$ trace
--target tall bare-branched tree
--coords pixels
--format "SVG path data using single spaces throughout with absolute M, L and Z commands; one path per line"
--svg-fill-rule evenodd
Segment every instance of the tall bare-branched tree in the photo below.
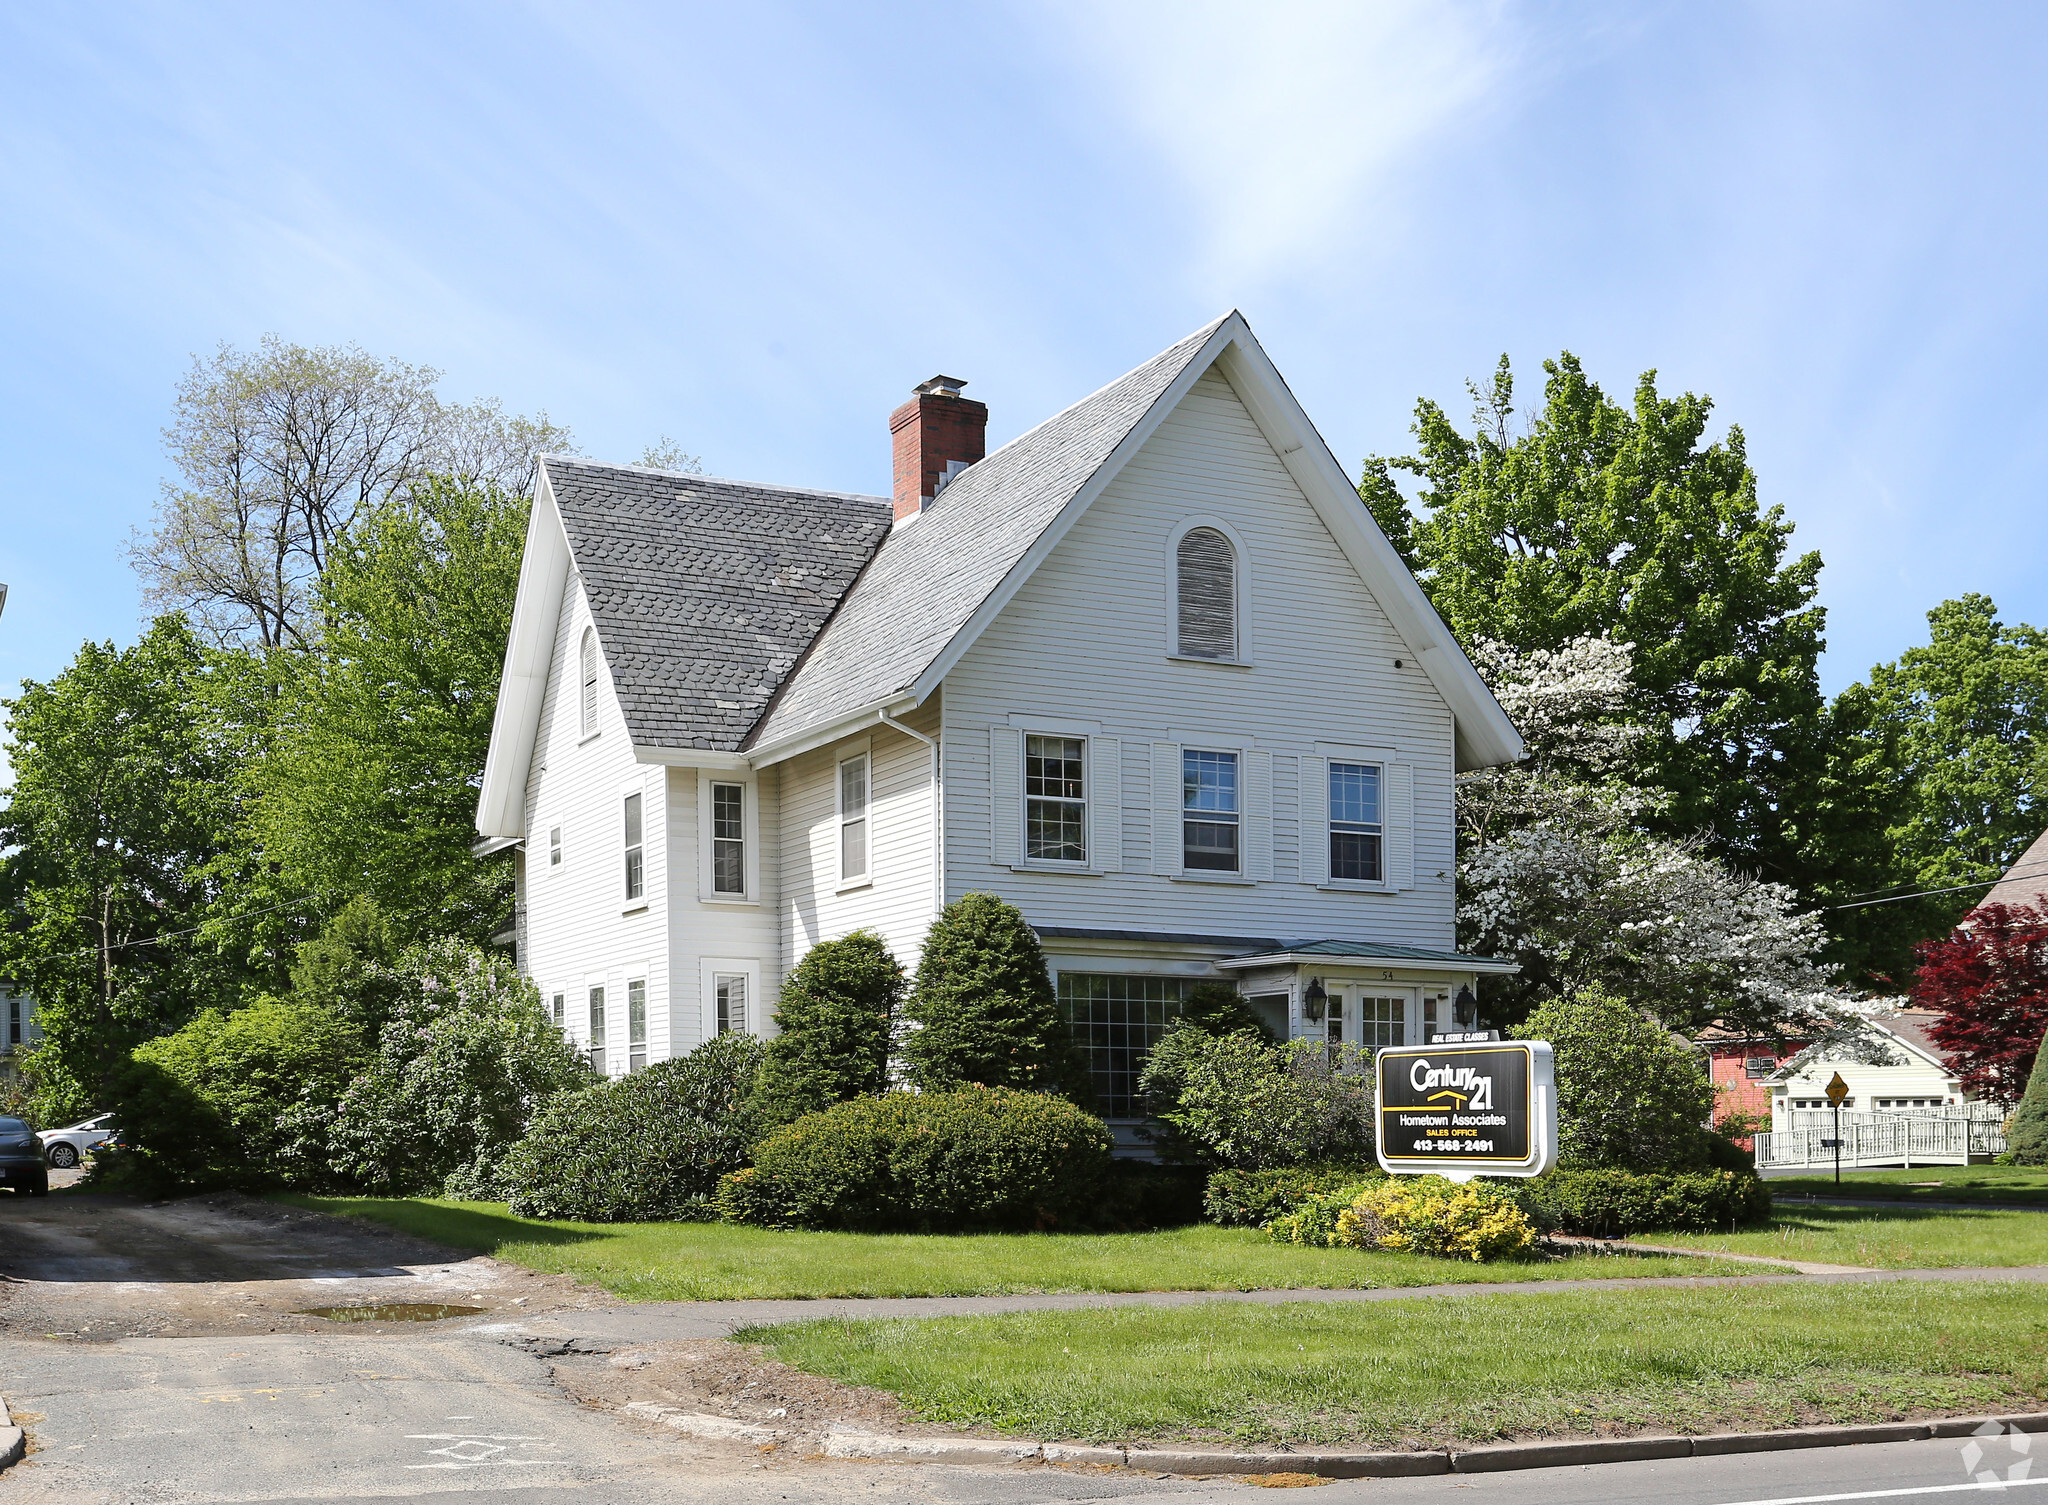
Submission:
M 133 541 L 130 554 L 153 607 L 183 612 L 219 642 L 302 647 L 314 633 L 315 583 L 338 539 L 362 516 L 430 473 L 523 488 L 534 452 L 569 448 L 570 433 L 545 418 L 508 415 L 495 399 L 468 405 L 446 403 L 437 395 L 438 370 L 374 357 L 355 346 L 304 347 L 267 334 L 252 353 L 224 344 L 208 359 L 196 358 L 178 389 L 175 420 L 164 435 L 180 479 L 166 482 L 152 532 Z

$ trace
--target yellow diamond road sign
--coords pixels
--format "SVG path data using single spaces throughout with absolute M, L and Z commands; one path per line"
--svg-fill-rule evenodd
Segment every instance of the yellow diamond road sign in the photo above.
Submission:
M 1837 1071 L 1826 1088 L 1826 1095 L 1831 1105 L 1839 1107 L 1849 1093 L 1849 1086 Z

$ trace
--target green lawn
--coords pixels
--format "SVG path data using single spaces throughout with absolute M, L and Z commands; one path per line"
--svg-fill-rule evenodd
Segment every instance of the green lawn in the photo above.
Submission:
M 914 1236 L 784 1232 L 721 1224 L 588 1224 L 513 1217 L 502 1205 L 431 1200 L 283 1196 L 276 1200 L 332 1213 L 371 1218 L 453 1247 L 476 1250 L 537 1270 L 576 1276 L 632 1300 L 703 1300 L 1120 1291 L 1407 1286 L 1452 1282 L 1755 1272 L 1753 1268 L 1707 1259 L 1588 1255 L 1531 1264 L 1476 1265 L 1387 1253 L 1306 1249 L 1273 1243 L 1256 1231 L 1203 1225 L 1146 1234 Z
M 910 1321 L 813 1321 L 739 1333 L 797 1368 L 898 1394 L 920 1418 L 1047 1439 L 1106 1441 L 1193 1439 L 1255 1445 L 1404 1447 L 1617 1429 L 1731 1430 L 2038 1408 L 2048 1388 L 2048 1287 L 1970 1283 L 1565 1292 L 1434 1301 L 1097 1309 Z
M 2048 1265 L 2048 1216 L 2030 1211 L 1780 1206 L 1768 1228 L 1730 1234 L 1644 1234 L 1639 1242 L 1835 1264 L 1888 1268 Z
M 2048 1168 L 1979 1165 L 1926 1167 L 1908 1170 L 1845 1171 L 1838 1187 L 1831 1175 L 1772 1178 L 1767 1183 L 1777 1196 L 1813 1195 L 1912 1201 L 1969 1201 L 2029 1203 L 2048 1207 Z

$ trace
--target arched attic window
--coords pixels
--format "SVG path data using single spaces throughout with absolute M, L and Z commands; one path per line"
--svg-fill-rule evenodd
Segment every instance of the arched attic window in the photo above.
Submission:
M 586 628 L 581 640 L 580 673 L 580 727 L 582 735 L 587 736 L 597 731 L 598 686 L 598 660 L 596 636 L 593 628 Z
M 1220 530 L 1209 527 L 1194 527 L 1180 538 L 1176 551 L 1177 651 L 1181 656 L 1210 659 L 1234 659 L 1238 657 L 1238 567 L 1233 544 Z

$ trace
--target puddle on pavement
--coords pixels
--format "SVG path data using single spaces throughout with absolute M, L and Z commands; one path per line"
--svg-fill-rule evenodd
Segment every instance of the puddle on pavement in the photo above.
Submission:
M 371 1304 L 331 1306 L 299 1309 L 297 1313 L 339 1322 L 374 1322 L 395 1321 L 428 1322 L 484 1313 L 487 1308 L 465 1305 L 418 1303 L 379 1303 Z

